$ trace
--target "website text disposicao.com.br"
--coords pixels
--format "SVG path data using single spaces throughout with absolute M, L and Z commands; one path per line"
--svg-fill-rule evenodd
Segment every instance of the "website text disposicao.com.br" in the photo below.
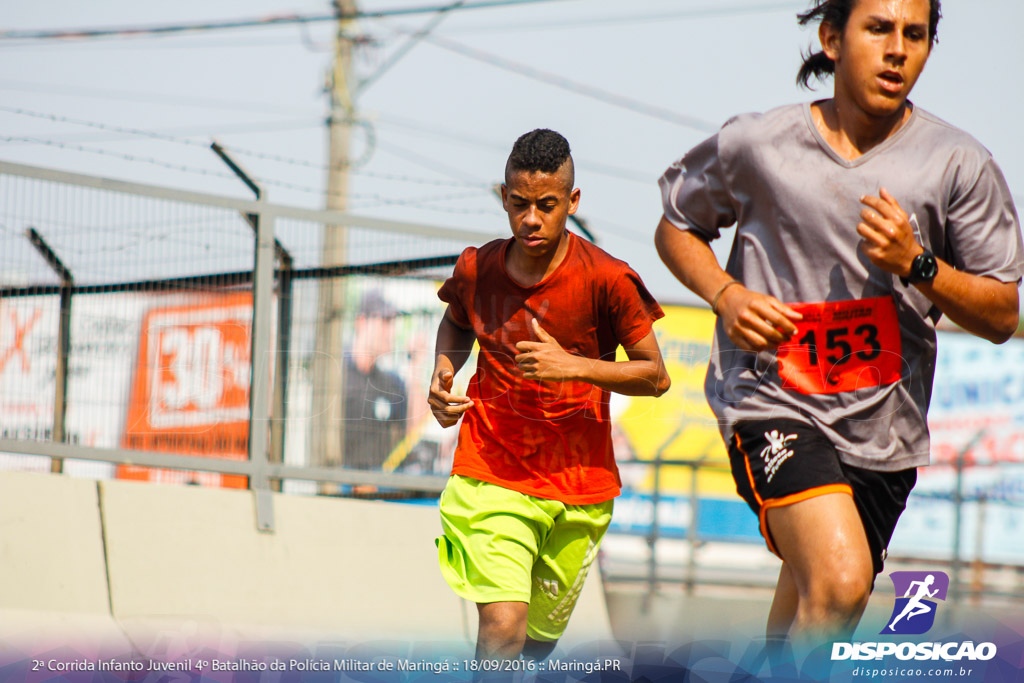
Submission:
M 940 678 L 950 680 L 970 677 L 981 672 L 982 662 L 994 659 L 998 649 L 993 643 L 987 642 L 976 644 L 970 640 L 965 642 L 903 643 L 884 642 L 880 643 L 833 643 L 831 660 L 876 660 L 869 664 L 861 664 L 854 667 L 851 672 L 854 677 L 869 679 Z M 894 662 L 889 657 L 894 657 L 898 660 Z
M 926 678 L 937 678 L 945 680 L 953 680 L 957 678 L 970 678 L 977 668 L 969 666 L 944 666 L 918 667 L 898 665 L 891 666 L 859 666 L 850 671 L 853 677 L 868 679 L 883 679 L 894 678 L 898 680 L 911 677 Z

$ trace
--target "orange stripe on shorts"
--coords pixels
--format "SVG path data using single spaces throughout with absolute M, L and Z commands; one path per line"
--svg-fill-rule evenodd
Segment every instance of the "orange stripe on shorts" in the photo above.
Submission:
M 743 446 L 739 434 L 735 434 L 737 448 L 744 457 L 744 463 L 750 487 L 753 494 L 758 505 L 763 508 L 763 501 L 756 488 L 750 464 L 750 458 Z
M 768 549 L 777 556 L 783 559 L 775 547 L 768 530 L 767 521 L 767 511 L 772 508 L 783 507 L 821 496 L 834 493 L 845 493 L 853 497 L 852 488 L 846 484 L 828 484 L 798 492 L 781 498 L 767 500 L 762 503 L 759 514 L 760 531 L 766 542 Z

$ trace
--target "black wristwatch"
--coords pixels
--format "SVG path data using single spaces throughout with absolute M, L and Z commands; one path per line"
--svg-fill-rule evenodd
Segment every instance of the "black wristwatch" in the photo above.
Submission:
M 900 279 L 903 285 L 923 283 L 930 283 L 936 276 L 938 272 L 938 265 L 934 254 L 926 248 L 923 252 L 916 256 L 912 263 L 909 275 L 905 278 L 901 277 Z

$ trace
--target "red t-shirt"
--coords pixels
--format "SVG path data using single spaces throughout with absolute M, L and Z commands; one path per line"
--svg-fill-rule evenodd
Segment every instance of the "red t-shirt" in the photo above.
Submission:
M 463 417 L 452 473 L 494 483 L 529 495 L 558 500 L 567 504 L 588 504 L 606 501 L 619 494 L 621 485 L 612 447 L 608 404 L 609 392 L 584 382 L 544 382 L 524 379 L 514 360 L 519 341 L 536 341 L 529 322 L 533 318 L 570 353 L 590 358 L 614 361 L 618 345 L 631 346 L 650 334 L 653 322 L 665 315 L 632 268 L 595 246 L 570 234 L 567 254 L 553 273 L 532 287 L 522 287 L 509 276 L 504 260 L 512 239 L 495 240 L 479 248 L 467 248 L 461 255 L 451 276 L 438 291 L 439 299 L 448 303 L 451 316 L 458 326 L 474 330 L 479 346 L 477 369 L 466 394 L 476 403 Z

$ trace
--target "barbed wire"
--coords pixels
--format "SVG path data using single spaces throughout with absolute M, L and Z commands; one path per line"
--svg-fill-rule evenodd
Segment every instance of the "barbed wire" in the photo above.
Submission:
M 374 172 L 352 167 L 352 163 L 343 162 L 331 165 L 296 158 L 256 151 L 231 145 L 221 145 L 228 151 L 251 158 L 276 162 L 326 172 L 333 169 L 342 169 L 349 168 L 351 172 L 371 178 L 416 184 L 430 185 L 442 187 L 463 187 L 490 190 L 490 183 L 480 182 L 431 179 L 406 175 Z M 18 107 L 8 107 L 0 106 L 2 112 L 61 123 L 77 125 L 113 133 L 144 137 L 198 148 L 209 149 L 209 144 L 187 138 L 154 131 L 75 118 L 49 113 L 34 111 Z
M 465 213 L 489 213 L 485 210 L 455 209 L 427 206 L 427 202 L 458 199 L 464 199 L 471 196 L 483 195 L 490 192 L 490 186 L 482 184 L 464 192 L 438 196 L 433 195 L 415 200 L 405 198 L 393 199 L 377 193 L 328 192 L 324 190 L 276 179 L 258 178 L 259 182 L 264 185 L 299 192 L 321 196 L 343 196 L 350 200 L 362 200 L 374 202 L 381 205 L 415 206 L 422 209 L 456 214 Z M 26 136 L 0 136 L 0 141 L 8 143 L 22 142 L 93 154 L 132 162 L 145 163 L 170 170 L 206 176 L 235 180 L 236 176 L 230 173 L 177 163 L 169 162 L 157 158 L 88 147 L 75 143 L 67 143 L 56 140 Z

